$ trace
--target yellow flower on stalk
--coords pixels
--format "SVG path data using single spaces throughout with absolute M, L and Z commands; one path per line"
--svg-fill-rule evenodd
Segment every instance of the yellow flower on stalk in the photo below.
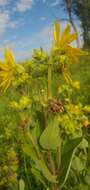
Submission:
M 5 57 L 6 63 L 0 62 L 0 88 L 4 91 L 6 91 L 9 86 L 11 85 L 13 78 L 13 72 L 15 65 L 15 61 L 14 56 L 12 52 L 13 51 L 7 51 L 9 50 L 5 49 Z
M 56 21 L 54 25 L 54 46 L 56 50 L 58 50 L 61 55 L 64 55 L 72 61 L 77 61 L 80 56 L 84 55 L 88 54 L 87 53 L 83 51 L 79 48 L 72 47 L 71 44 L 71 43 L 77 39 L 77 35 L 79 35 L 75 32 L 71 34 L 71 25 L 67 25 L 63 33 L 62 34 L 61 36 L 61 25 L 59 21 Z
M 5 50 L 5 62 L 0 62 L 0 86 L 1 90 L 5 92 L 9 87 L 10 85 L 11 87 L 11 84 L 15 82 L 15 78 L 17 75 L 18 74 L 26 73 L 25 72 L 24 67 L 22 65 L 18 64 L 15 63 L 15 60 L 13 52 L 10 50 L 10 51 L 6 49 Z

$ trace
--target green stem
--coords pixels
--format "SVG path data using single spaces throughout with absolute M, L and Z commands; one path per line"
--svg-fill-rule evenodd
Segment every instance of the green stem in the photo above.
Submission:
M 52 66 L 51 59 L 48 64 L 48 99 L 51 98 L 52 94 L 51 91 L 52 93 L 51 85 L 52 87 Z
M 48 100 L 52 97 L 52 65 L 51 60 L 50 58 L 48 65 L 48 88 L 47 95 L 48 97 L 47 96 Z M 48 154 L 48 159 L 50 168 L 53 175 L 57 174 L 56 173 L 56 169 L 53 159 L 51 151 L 49 149 Z M 48 109 L 47 111 L 47 118 L 48 120 L 49 114 Z M 49 121 L 45 122 L 47 123 Z M 46 127 L 47 127 L 47 126 L 46 125 Z
M 60 188 L 57 184 L 53 186 L 51 190 L 60 190 Z

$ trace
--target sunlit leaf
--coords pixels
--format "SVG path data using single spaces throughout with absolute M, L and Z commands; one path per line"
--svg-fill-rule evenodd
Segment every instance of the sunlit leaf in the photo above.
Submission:
M 58 21 L 56 21 L 54 25 L 54 40 L 57 47 L 61 44 L 59 44 L 60 42 L 60 22 Z
M 19 190 L 25 190 L 25 184 L 23 179 L 20 179 L 19 182 Z
M 49 124 L 47 128 L 45 129 L 40 138 L 40 145 L 45 149 L 53 149 L 51 150 L 56 149 L 58 149 L 56 148 L 60 146 L 60 131 L 57 118 L 56 116 L 54 119 L 54 122 L 53 120 L 49 122 Z

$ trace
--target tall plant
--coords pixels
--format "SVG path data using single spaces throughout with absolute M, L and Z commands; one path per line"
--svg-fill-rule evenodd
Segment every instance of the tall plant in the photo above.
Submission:
M 16 64 L 12 52 L 5 50 L 6 64 L 0 63 L 0 72 L 1 86 L 2 90 L 6 91 L 10 86 L 15 88 L 19 91 L 19 96 L 18 101 L 14 100 L 10 103 L 10 107 L 14 109 L 18 112 L 20 119 L 19 133 L 21 147 L 23 152 L 30 160 L 31 171 L 37 180 L 43 184 L 43 188 L 53 190 L 59 190 L 63 188 L 67 180 L 71 166 L 72 160 L 78 147 L 81 142 L 83 138 L 83 126 L 87 127 L 89 123 L 88 119 L 84 113 L 84 108 L 80 104 L 76 104 L 72 99 L 72 94 L 74 90 L 79 90 L 80 86 L 79 81 L 73 81 L 71 77 L 70 70 L 70 66 L 73 62 L 77 62 L 79 57 L 87 54 L 79 48 L 75 48 L 70 45 L 73 41 L 77 39 L 77 33 L 71 34 L 71 29 L 70 25 L 67 26 L 61 36 L 61 26 L 58 20 L 54 24 L 54 39 L 51 51 L 47 56 L 42 49 L 38 51 L 37 54 L 42 61 L 42 55 L 45 68 L 45 83 L 41 80 L 40 76 L 37 76 L 37 72 L 33 72 L 36 66 L 33 62 L 33 60 L 26 66 Z M 65 83 L 58 86 L 57 91 L 53 92 L 54 84 L 53 82 L 55 77 L 55 67 L 59 68 L 57 74 L 59 79 L 60 73 L 63 77 Z M 20 181 L 20 188 L 23 183 L 23 188 L 25 188 L 22 179 Z M 35 82 L 38 83 L 40 89 L 36 88 Z M 43 65 L 41 65 L 41 70 L 38 71 L 42 73 Z M 40 68 L 39 64 L 37 69 Z M 34 60 L 35 62 L 35 55 Z

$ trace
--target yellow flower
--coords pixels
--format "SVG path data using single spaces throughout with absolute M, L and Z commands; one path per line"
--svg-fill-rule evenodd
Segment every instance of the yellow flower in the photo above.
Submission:
M 10 102 L 10 107 L 15 109 L 21 111 L 25 109 L 30 108 L 31 104 L 31 100 L 28 96 L 24 95 L 23 95 L 19 101 L 19 102 L 14 101 Z
M 72 87 L 73 87 L 78 90 L 80 89 L 80 82 L 79 81 L 76 81 L 72 82 Z
M 67 25 L 63 33 L 62 34 L 61 36 L 61 26 L 59 21 L 56 21 L 54 25 L 54 46 L 56 49 L 57 51 L 58 49 L 61 55 L 65 55 L 72 61 L 76 61 L 79 59 L 77 58 L 83 55 L 86 55 L 87 53 L 83 51 L 79 48 L 72 47 L 71 44 L 71 43 L 77 39 L 77 36 L 78 34 L 74 32 L 74 33 L 71 34 L 71 25 Z
M 11 84 L 15 82 L 15 79 L 17 75 L 18 73 L 19 75 L 25 73 L 25 70 L 23 66 L 19 64 L 15 64 L 15 59 L 12 51 L 7 51 L 9 50 L 5 49 L 5 64 L 4 62 L 0 62 L 0 86 L 1 90 L 5 92 L 9 87 L 10 85 L 11 87 Z
M 75 115 L 79 115 L 80 113 L 80 109 L 78 105 L 71 104 L 69 108 L 70 113 L 71 113 Z
M 22 98 L 21 97 L 19 104 L 20 102 L 20 108 L 23 109 L 27 108 L 31 106 L 31 99 L 27 96 L 23 95 Z
M 18 110 L 20 109 L 19 103 L 15 102 L 17 101 L 13 101 L 11 102 L 10 103 L 10 107 L 15 109 Z
M 6 91 L 9 86 L 11 85 L 13 78 L 13 73 L 15 65 L 15 61 L 14 56 L 12 52 L 13 51 L 7 51 L 9 50 L 5 49 L 5 55 L 6 63 L 4 63 L 0 62 L 0 78 L 1 82 L 0 80 L 0 86 L 2 90 Z

